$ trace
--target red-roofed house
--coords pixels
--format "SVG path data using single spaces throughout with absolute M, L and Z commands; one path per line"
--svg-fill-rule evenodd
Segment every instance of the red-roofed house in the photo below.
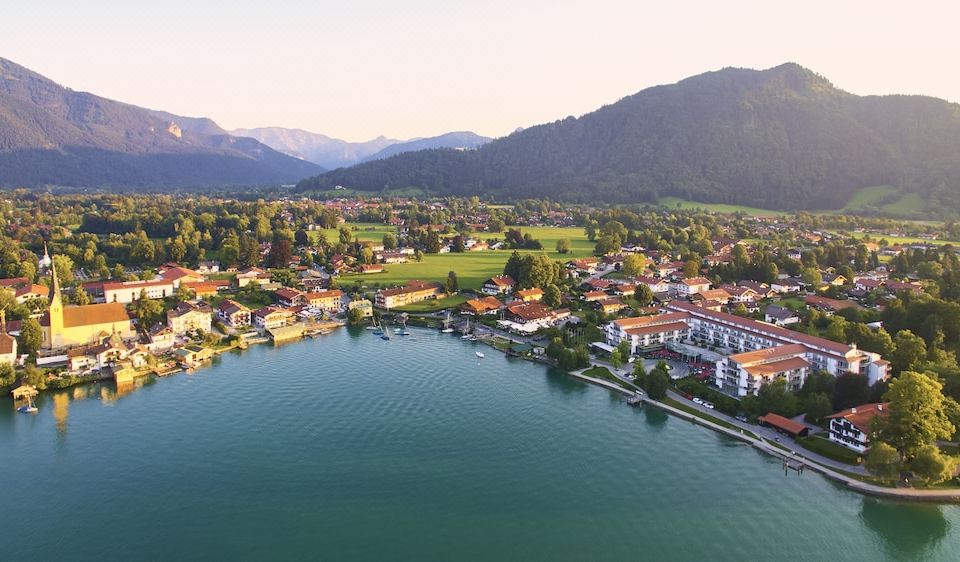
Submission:
M 879 416 L 884 416 L 888 414 L 888 404 L 882 403 L 870 403 L 841 411 L 830 416 L 829 440 L 861 453 L 867 452 L 869 445 L 869 434 L 871 430 L 871 425 L 874 419 Z

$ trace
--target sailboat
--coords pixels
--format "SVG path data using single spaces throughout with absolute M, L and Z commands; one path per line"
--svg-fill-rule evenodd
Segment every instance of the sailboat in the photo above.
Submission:
M 475 352 L 476 356 L 481 359 L 485 357 L 484 353 L 483 353 L 479 351 Z
M 32 400 L 32 396 L 28 394 L 27 397 L 28 403 L 17 408 L 17 411 L 21 413 L 38 413 L 38 408 L 34 405 Z
M 443 329 L 440 331 L 443 333 L 450 333 L 454 332 L 454 330 L 450 325 L 451 320 L 450 319 L 450 312 L 448 309 L 446 319 L 444 320 Z

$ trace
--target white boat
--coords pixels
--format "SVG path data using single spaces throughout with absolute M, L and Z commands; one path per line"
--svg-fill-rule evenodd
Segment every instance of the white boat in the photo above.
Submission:
M 27 397 L 28 403 L 17 408 L 17 411 L 21 413 L 38 413 L 38 408 L 32 403 L 32 398 L 29 394 Z
M 455 329 L 451 328 L 445 328 L 440 331 L 443 333 L 453 333 Z
M 475 353 L 478 358 L 484 358 L 484 354 L 481 352 L 477 351 Z

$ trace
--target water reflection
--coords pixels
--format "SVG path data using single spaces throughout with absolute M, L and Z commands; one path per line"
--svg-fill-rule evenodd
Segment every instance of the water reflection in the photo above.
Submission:
M 950 525 L 939 506 L 926 504 L 884 501 L 873 498 L 863 498 L 860 517 L 867 527 L 879 537 L 891 557 L 899 559 L 917 559 L 926 557 L 947 535 Z
M 54 418 L 57 431 L 62 434 L 66 433 L 69 414 L 70 397 L 67 393 L 62 392 L 53 395 L 52 400 Z
M 645 404 L 642 408 L 647 426 L 659 430 L 666 426 L 669 415 L 659 408 L 653 407 Z

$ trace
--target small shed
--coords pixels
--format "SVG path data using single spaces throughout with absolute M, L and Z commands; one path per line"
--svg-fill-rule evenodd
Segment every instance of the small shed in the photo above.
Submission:
M 21 384 L 21 385 L 13 389 L 11 392 L 14 400 L 20 400 L 29 397 L 34 397 L 38 395 L 38 391 L 36 387 L 32 385 Z
M 767 415 L 757 418 L 761 425 L 772 427 L 781 432 L 789 434 L 795 437 L 805 437 L 809 432 L 809 428 L 803 424 L 773 413 L 768 413 Z

